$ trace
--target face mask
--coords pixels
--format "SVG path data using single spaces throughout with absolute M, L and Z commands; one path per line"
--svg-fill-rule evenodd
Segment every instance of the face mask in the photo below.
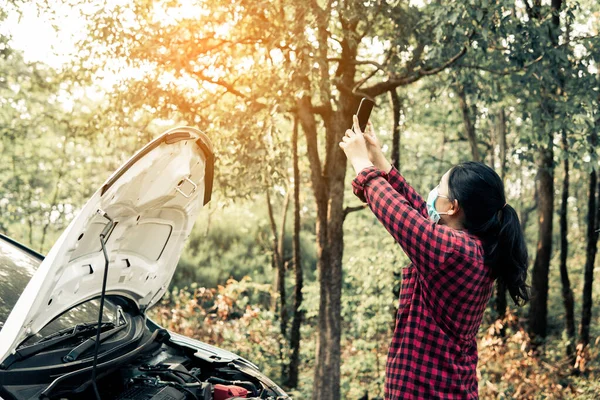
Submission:
M 441 195 L 438 192 L 439 185 L 435 187 L 435 188 L 431 190 L 428 196 L 427 201 L 427 206 L 429 218 L 432 222 L 436 223 L 441 219 L 440 215 L 447 215 L 449 212 L 438 212 L 435 207 L 435 203 L 438 197 L 448 198 L 447 196 Z

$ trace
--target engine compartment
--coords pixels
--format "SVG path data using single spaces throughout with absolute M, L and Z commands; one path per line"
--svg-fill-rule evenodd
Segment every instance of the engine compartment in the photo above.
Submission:
M 269 378 L 260 379 L 261 374 L 242 360 L 224 361 L 204 359 L 196 355 L 196 350 L 187 346 L 182 346 L 171 341 L 169 332 L 161 328 L 151 333 L 146 327 L 140 340 L 131 351 L 117 356 L 101 364 L 97 371 L 96 387 L 101 400 L 193 400 L 262 399 L 276 400 L 289 399 L 276 385 L 270 386 Z M 9 380 L 2 377 L 2 373 L 10 373 L 11 368 L 5 372 L 0 370 L 0 397 L 7 400 L 46 399 L 51 400 L 60 399 L 88 400 L 97 398 L 91 379 L 90 368 L 84 365 L 67 373 L 58 373 L 56 368 L 42 367 L 36 372 L 27 367 L 31 374 L 14 373 Z M 13 367 L 19 367 L 16 362 Z
M 213 400 L 236 399 L 240 398 L 257 399 L 276 399 L 275 394 L 270 392 L 259 382 L 235 369 L 234 365 L 227 365 L 211 369 L 193 367 L 188 370 L 183 363 L 175 362 L 162 362 L 154 365 L 146 364 L 136 367 L 123 368 L 104 378 L 98 382 L 101 399 L 128 400 L 162 400 L 171 399 L 182 400 L 186 399 Z M 94 394 L 84 391 L 77 398 L 85 398 Z
M 278 396 L 257 379 L 241 371 L 234 362 L 226 363 L 213 363 L 197 359 L 188 349 L 166 342 L 158 348 L 141 355 L 132 363 L 117 370 L 103 378 L 98 383 L 101 399 L 128 400 L 194 399 L 203 400 L 218 400 L 244 398 L 253 399 L 267 399 L 276 400 Z M 80 399 L 87 398 L 94 394 L 83 391 Z

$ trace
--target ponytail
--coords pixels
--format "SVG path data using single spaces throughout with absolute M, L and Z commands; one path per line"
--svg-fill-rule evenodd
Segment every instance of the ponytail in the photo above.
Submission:
M 508 203 L 500 212 L 500 223 L 501 227 L 497 237 L 497 244 L 494 249 L 497 254 L 491 254 L 491 259 L 496 259 L 492 266 L 494 274 L 503 282 L 515 304 L 521 306 L 525 304 L 529 299 L 528 288 L 526 284 L 528 261 L 528 253 L 523 234 L 517 213 Z
M 497 173 L 490 167 L 480 162 L 464 162 L 454 167 L 451 171 L 448 179 L 449 193 L 453 199 L 457 199 L 465 215 L 464 226 L 469 232 L 483 240 L 484 262 L 491 267 L 493 276 L 503 282 L 515 304 L 521 306 L 529 300 L 528 288 L 526 284 L 528 261 L 528 253 L 520 223 L 516 211 L 506 203 L 503 183 Z

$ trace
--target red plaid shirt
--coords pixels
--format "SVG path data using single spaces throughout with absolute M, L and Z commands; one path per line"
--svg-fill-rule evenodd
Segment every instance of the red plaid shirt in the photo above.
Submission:
M 412 263 L 403 270 L 402 283 L 395 329 L 386 364 L 385 399 L 478 399 L 478 383 L 476 377 L 476 368 L 478 360 L 476 337 L 486 305 L 492 294 L 494 280 L 491 276 L 491 269 L 483 264 L 483 248 L 480 240 L 466 232 L 457 230 L 431 222 L 428 218 L 426 202 L 405 180 L 394 167 L 388 174 L 371 166 L 362 170 L 352 182 L 354 194 L 367 203 L 376 216 L 405 251 Z

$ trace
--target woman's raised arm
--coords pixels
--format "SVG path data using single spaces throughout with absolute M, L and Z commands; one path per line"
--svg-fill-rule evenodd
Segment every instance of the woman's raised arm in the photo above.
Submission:
M 426 218 L 428 217 L 428 214 L 426 202 L 406 180 L 396 168 L 392 166 L 387 176 L 387 179 L 391 186 L 409 202 L 413 208 Z
M 420 273 L 425 276 L 443 264 L 453 252 L 457 239 L 452 229 L 433 223 L 419 210 L 415 209 L 405 196 L 398 191 L 388 182 L 386 173 L 374 167 L 368 167 L 361 170 L 352 183 L 354 194 L 367 203 L 374 214 L 399 244 Z M 415 190 L 407 190 L 408 195 L 412 195 Z

